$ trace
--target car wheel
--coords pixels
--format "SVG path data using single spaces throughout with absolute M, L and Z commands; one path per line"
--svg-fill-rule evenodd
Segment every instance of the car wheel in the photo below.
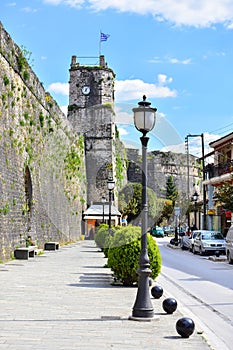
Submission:
M 202 247 L 200 247 L 199 250 L 199 252 L 201 256 L 205 254 L 205 253 L 202 249 Z
M 193 254 L 196 254 L 197 253 L 193 244 L 192 249 Z

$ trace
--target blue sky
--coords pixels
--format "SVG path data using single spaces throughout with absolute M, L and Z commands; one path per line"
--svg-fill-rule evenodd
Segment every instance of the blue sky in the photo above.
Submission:
M 154 107 L 158 108 L 156 125 L 150 136 L 149 149 L 184 150 L 184 141 L 187 134 L 198 135 L 204 133 L 205 145 L 205 153 L 209 152 L 208 143 L 233 131 L 233 91 L 232 87 L 233 77 L 233 0 L 143 0 L 27 0 L 0 0 L 0 20 L 15 42 L 32 53 L 31 59 L 32 67 L 39 79 L 63 109 L 68 105 L 68 92 L 69 70 L 72 55 L 99 57 L 100 31 L 110 35 L 107 41 L 101 43 L 101 53 L 116 74 L 115 96 L 117 123 L 123 139 L 127 145 L 139 146 L 139 133 L 134 129 L 131 110 L 145 94 Z M 200 145 L 201 137 L 189 138 L 191 154 L 200 155 L 201 149 Z M 80 58 L 80 63 L 87 63 Z

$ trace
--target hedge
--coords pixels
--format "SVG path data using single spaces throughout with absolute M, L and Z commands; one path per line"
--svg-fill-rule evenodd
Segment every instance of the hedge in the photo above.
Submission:
M 125 286 L 131 286 L 138 282 L 138 276 L 137 272 L 139 265 L 139 259 L 141 248 L 141 228 L 139 227 L 129 225 L 116 230 L 113 237 L 111 237 L 110 244 L 108 251 L 108 259 L 107 266 L 110 267 L 113 272 L 116 279 L 121 281 Z M 154 279 L 158 276 L 161 270 L 162 261 L 159 249 L 156 242 L 150 234 L 147 234 L 148 249 L 148 253 L 150 261 L 150 265 L 151 273 L 150 277 Z

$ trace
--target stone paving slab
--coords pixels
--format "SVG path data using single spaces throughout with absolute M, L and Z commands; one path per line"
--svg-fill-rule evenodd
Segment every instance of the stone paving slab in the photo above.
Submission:
M 117 349 L 122 350 L 137 349 L 176 350 L 180 348 L 184 350 L 211 349 L 196 329 L 193 335 L 189 339 L 181 338 L 177 333 L 175 327 L 176 322 L 182 315 L 179 309 L 172 315 L 166 314 L 161 307 L 164 296 L 160 299 L 151 298 L 155 312 L 155 320 L 148 322 L 140 322 L 129 320 L 128 317 L 132 315 L 132 308 L 135 300 L 137 289 L 136 287 L 129 288 L 111 285 L 112 277 L 110 269 L 104 267 L 106 260 L 93 241 L 81 241 L 77 243 L 63 247 L 56 251 L 45 252 L 45 254 L 25 261 L 14 260 L 5 264 L 0 265 L 0 349 L 23 350 L 64 350 Z

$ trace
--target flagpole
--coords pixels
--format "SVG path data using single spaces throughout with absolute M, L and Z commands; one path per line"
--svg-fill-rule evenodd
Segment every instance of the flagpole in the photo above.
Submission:
M 99 56 L 101 56 L 101 45 L 102 41 L 107 41 L 107 39 L 108 39 L 110 35 L 108 34 L 102 33 L 102 31 L 100 31 L 100 35 L 99 50 Z

